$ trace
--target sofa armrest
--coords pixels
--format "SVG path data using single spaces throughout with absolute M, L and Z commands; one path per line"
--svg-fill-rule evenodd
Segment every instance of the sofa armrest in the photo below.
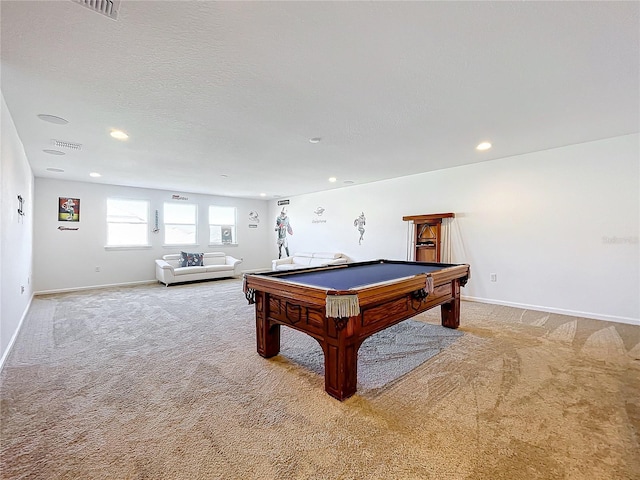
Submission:
M 242 263 L 242 259 L 238 259 L 232 256 L 228 255 L 225 258 L 226 265 L 232 266 L 234 271 L 234 276 L 239 274 L 239 270 L 238 266 Z
M 163 269 L 167 269 L 171 271 L 172 274 L 173 272 L 173 268 L 169 263 L 164 260 L 160 259 L 157 259 L 155 260 L 157 268 Z
M 238 259 L 232 256 L 227 255 L 225 258 L 225 263 L 226 265 L 230 265 L 235 267 L 238 264 L 242 262 L 242 260 L 240 259 Z
M 174 276 L 175 276 L 174 267 L 166 261 L 162 259 L 155 259 L 155 269 L 156 279 L 161 282 L 168 286 L 168 284 L 173 282 Z
M 292 256 L 274 260 L 272 260 L 272 270 L 277 270 L 278 265 L 288 264 L 292 264 L 293 262 L 293 257 Z

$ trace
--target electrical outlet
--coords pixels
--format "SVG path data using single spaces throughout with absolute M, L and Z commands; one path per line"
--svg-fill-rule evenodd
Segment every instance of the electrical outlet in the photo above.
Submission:
M 101 271 L 101 267 L 100 266 L 96 266 L 95 268 L 95 272 L 99 272 Z
M 20 287 L 21 293 L 22 294 L 24 294 L 25 288 L 26 287 L 22 286 Z
M 490 281 L 493 282 L 497 282 L 497 274 L 495 273 L 491 273 L 490 276 Z

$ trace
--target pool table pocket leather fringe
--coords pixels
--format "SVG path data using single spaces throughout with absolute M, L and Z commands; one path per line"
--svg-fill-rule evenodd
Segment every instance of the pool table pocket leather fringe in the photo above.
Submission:
M 426 278 L 426 282 L 425 289 L 428 294 L 433 294 L 434 292 L 434 285 L 433 278 L 429 275 L 427 275 Z
M 348 317 L 359 315 L 360 311 L 359 303 L 357 295 L 328 295 L 326 299 L 326 316 L 331 318 Z

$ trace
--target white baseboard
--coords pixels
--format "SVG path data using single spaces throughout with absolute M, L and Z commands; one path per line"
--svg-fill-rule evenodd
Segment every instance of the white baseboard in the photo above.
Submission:
M 600 314 L 589 312 L 575 311 L 542 306 L 503 301 L 466 296 L 461 296 L 462 301 L 463 300 L 481 303 L 501 305 L 506 306 L 523 309 L 552 313 L 563 315 L 580 317 L 606 321 L 629 324 L 640 326 L 640 319 L 634 319 L 634 318 Z
M 143 280 L 145 281 L 127 282 L 123 283 L 107 284 L 90 286 L 76 287 L 65 288 L 61 289 L 47 290 L 34 292 L 34 295 L 42 295 L 62 293 L 66 293 L 78 291 L 99 289 L 116 287 L 129 286 L 158 283 L 158 280 Z
M 34 294 L 32 294 L 26 307 L 22 315 L 18 325 L 2 356 L 0 359 L 0 372 L 3 369 L 6 359 L 8 356 L 20 331 L 24 321 L 29 311 L 32 301 L 34 297 Z

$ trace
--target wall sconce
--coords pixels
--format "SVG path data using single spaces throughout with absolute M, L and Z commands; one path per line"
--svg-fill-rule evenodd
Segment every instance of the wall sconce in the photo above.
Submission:
M 23 210 L 24 205 L 24 201 L 21 195 L 17 195 L 18 200 L 19 204 L 17 211 L 20 216 L 24 216 L 25 214 Z

